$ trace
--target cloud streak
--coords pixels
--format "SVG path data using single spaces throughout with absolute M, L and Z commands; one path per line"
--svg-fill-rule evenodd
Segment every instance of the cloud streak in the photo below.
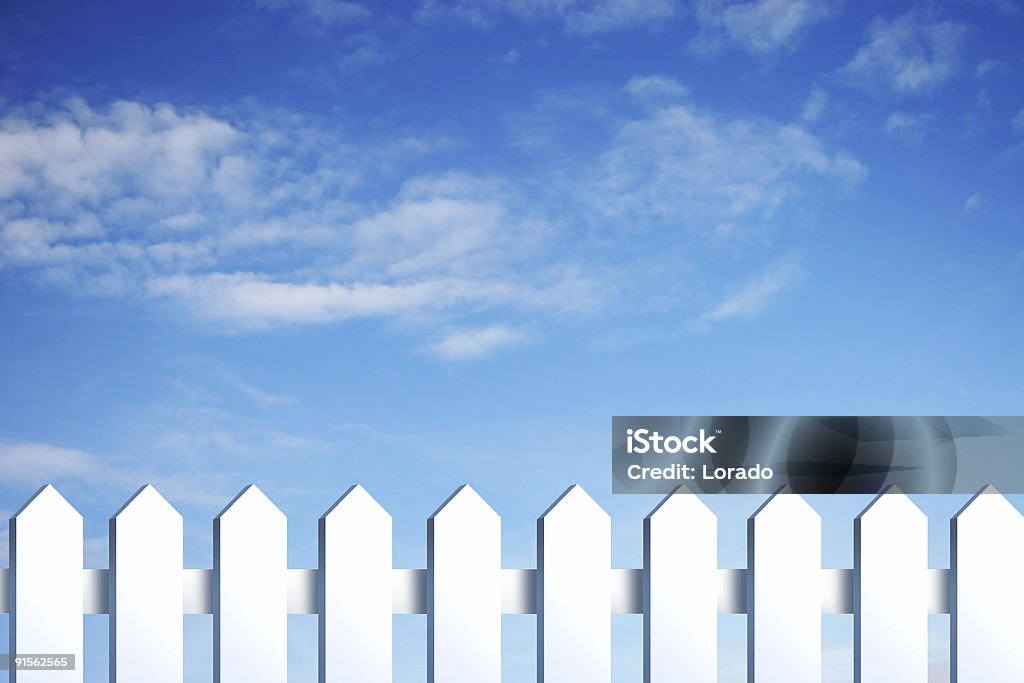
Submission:
M 657 26 L 675 17 L 680 11 L 676 0 L 424 0 L 417 12 L 417 18 L 424 23 L 447 22 L 486 28 L 492 25 L 506 14 L 525 21 L 559 21 L 568 34 L 596 34 L 631 28 Z
M 867 175 L 864 166 L 842 151 L 831 149 L 800 126 L 759 119 L 726 118 L 687 103 L 668 105 L 621 125 L 608 150 L 599 155 L 592 178 L 590 201 L 606 214 L 622 219 L 666 221 L 681 227 L 705 232 L 742 222 L 763 223 L 810 188 L 824 184 L 852 187 Z
M 741 288 L 730 294 L 699 318 L 695 323 L 695 328 L 699 331 L 707 331 L 715 324 L 729 320 L 758 317 L 783 293 L 795 287 L 806 277 L 806 271 L 797 259 L 790 258 L 782 261 Z
M 468 360 L 486 357 L 501 349 L 519 345 L 529 340 L 528 336 L 522 332 L 503 325 L 494 325 L 481 328 L 452 331 L 435 343 L 425 348 L 431 354 L 446 360 Z
M 799 40 L 810 27 L 828 17 L 834 9 L 831 2 L 807 0 L 755 0 L 748 2 L 730 2 L 726 0 L 698 0 L 695 8 L 696 18 L 701 29 L 693 44 L 695 49 L 701 52 L 714 52 L 727 45 L 733 45 L 753 54 L 763 55 L 782 50 L 795 48 Z
M 867 41 L 840 71 L 855 84 L 870 89 L 879 89 L 902 95 L 927 93 L 936 89 L 954 75 L 959 67 L 961 51 L 966 37 L 966 27 L 958 22 L 939 19 L 932 11 L 915 9 L 890 21 L 880 18 L 875 19 L 867 33 Z

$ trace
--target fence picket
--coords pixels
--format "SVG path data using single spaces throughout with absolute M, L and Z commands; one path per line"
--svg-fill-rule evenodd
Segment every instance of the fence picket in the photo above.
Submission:
M 571 486 L 539 519 L 537 527 L 538 587 L 537 613 L 538 643 L 538 683 L 544 683 L 610 683 L 611 673 L 610 562 L 610 517 L 579 485 Z
M 428 682 L 433 683 L 498 683 L 501 675 L 501 622 L 502 600 L 501 551 L 501 521 L 495 511 L 468 485 L 463 485 L 428 519 Z
M 50 484 L 40 489 L 9 521 L 10 560 L 12 569 L 10 593 L 10 605 L 12 612 L 9 629 L 11 654 L 71 654 L 75 656 L 74 669 L 55 671 L 17 671 L 12 667 L 10 674 L 11 683 L 26 681 L 45 683 L 80 683 L 83 679 L 83 518 Z
M 928 683 L 928 587 L 927 583 L 928 537 L 927 516 L 906 496 L 893 486 L 874 499 L 854 521 L 855 683 L 886 683 L 890 681 L 905 683 Z
M 287 619 L 288 607 L 286 517 L 255 485 L 249 485 L 214 519 L 214 683 L 287 683 Z
M 717 571 L 717 518 L 688 488 L 681 486 L 663 500 L 644 520 L 644 645 L 645 683 L 665 683 L 678 680 L 684 670 L 688 683 L 714 683 L 717 679 Z
M 1020 619 L 1024 612 L 1024 585 L 1019 578 L 1024 563 L 1024 518 L 992 485 L 981 490 L 951 521 L 951 682 L 1009 683 L 1024 680 L 1024 623 Z
M 350 681 L 365 683 L 390 683 L 392 679 L 392 518 L 363 487 L 356 485 L 343 495 L 319 520 L 319 683 L 340 683 Z
M 111 682 L 181 683 L 183 679 L 183 523 L 181 515 L 151 486 L 144 486 L 109 521 L 110 584 L 109 597 L 109 678 Z
M 748 680 L 760 683 L 821 683 L 821 521 L 819 515 L 799 496 L 782 490 L 770 497 L 748 521 Z

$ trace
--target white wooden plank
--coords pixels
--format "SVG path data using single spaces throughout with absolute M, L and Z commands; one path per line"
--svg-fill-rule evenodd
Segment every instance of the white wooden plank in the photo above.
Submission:
M 821 683 L 821 525 L 819 515 L 798 495 L 780 491 L 772 496 L 748 521 L 748 680 L 760 683 Z
M 11 671 L 11 683 L 80 683 L 83 679 L 83 521 L 81 516 L 52 486 L 48 485 L 39 490 L 11 519 L 9 526 L 10 561 L 12 569 L 10 596 L 10 653 L 39 655 L 66 654 L 75 655 L 75 668 L 71 670 L 49 671 Z
M 181 683 L 183 678 L 183 523 L 181 515 L 151 486 L 144 486 L 111 519 L 109 525 L 110 542 L 109 645 L 109 678 L 111 682 Z
M 951 521 L 951 683 L 1009 683 L 1024 680 L 1024 593 L 1021 572 L 1024 565 L 1024 517 L 990 485 L 976 495 Z
M 666 683 L 679 680 L 684 671 L 688 683 L 715 683 L 717 679 L 717 618 L 718 614 L 717 577 L 717 517 L 685 487 L 680 487 L 662 501 L 644 520 L 644 683 Z
M 893 487 L 877 497 L 854 522 L 855 583 L 854 588 L 855 616 L 855 683 L 928 683 L 928 594 L 927 573 L 928 551 L 928 518 L 906 496 Z
M 366 683 L 391 683 L 392 677 L 392 518 L 363 487 L 357 485 L 348 490 L 319 520 L 319 633 L 320 683 L 340 683 L 351 681 Z
M 611 674 L 610 545 L 610 518 L 580 486 L 572 486 L 538 519 L 538 683 L 610 683 Z
M 249 486 L 240 493 L 214 521 L 214 683 L 287 683 L 287 524 L 285 516 L 256 486 Z
M 470 487 L 464 484 L 428 519 L 428 682 L 433 683 L 497 683 L 501 676 L 501 614 L 502 608 L 501 533 L 500 516 Z

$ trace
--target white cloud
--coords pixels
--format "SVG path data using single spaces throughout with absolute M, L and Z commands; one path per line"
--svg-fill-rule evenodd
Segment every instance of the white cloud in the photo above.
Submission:
M 500 349 L 524 343 L 530 338 L 524 333 L 503 325 L 494 325 L 483 328 L 451 331 L 438 341 L 425 348 L 427 352 L 446 360 L 464 360 L 481 358 L 490 355 Z
M 371 11 L 363 4 L 341 0 L 256 0 L 256 5 L 273 10 L 289 10 L 296 13 L 298 20 L 308 28 L 325 29 L 362 22 L 371 17 Z
M 636 76 L 629 79 L 623 89 L 626 93 L 640 104 L 662 106 L 688 96 L 688 89 L 675 79 L 660 76 Z
M 1024 135 L 1024 109 L 1020 109 L 1016 114 L 1012 120 L 1011 125 L 1012 131 L 1017 135 Z
M 915 9 L 890 21 L 877 17 L 868 31 L 867 41 L 841 71 L 854 82 L 868 88 L 883 88 L 899 94 L 916 94 L 934 90 L 956 73 L 959 66 L 961 50 L 966 36 L 966 27 L 958 22 L 938 19 L 932 11 Z
M 997 10 L 1006 14 L 1015 15 L 1024 12 L 1024 1 L 1020 0 L 968 0 L 974 4 L 990 6 Z
M 179 275 L 155 278 L 148 282 L 150 294 L 179 302 L 200 318 L 225 325 L 230 329 L 263 329 L 280 325 L 318 323 L 369 317 L 398 317 L 418 314 L 441 313 L 466 306 L 510 304 L 523 299 L 517 286 L 452 278 L 424 280 L 403 284 L 357 283 L 353 284 L 275 281 L 254 273 L 236 272 L 195 276 Z
M 571 7 L 567 12 L 563 8 L 566 4 L 558 0 L 535 0 L 526 4 L 543 7 L 545 12 L 556 12 L 563 15 L 567 31 L 585 34 L 605 32 L 623 28 L 656 25 L 672 18 L 677 12 L 676 3 L 672 0 L 581 0 L 571 3 Z
M 806 274 L 798 259 L 791 257 L 778 263 L 766 272 L 749 283 L 729 295 L 699 318 L 694 325 L 697 330 L 706 330 L 713 324 L 736 318 L 752 318 L 761 315 L 775 300 L 782 293 L 794 287 L 805 278 Z
M 901 111 L 896 111 L 889 114 L 885 124 L 885 130 L 888 134 L 914 142 L 920 142 L 929 130 L 933 116 L 926 113 L 912 113 Z
M 553 20 L 560 21 L 568 33 L 594 34 L 629 28 L 657 25 L 673 18 L 679 11 L 676 0 L 429 0 L 424 0 L 417 12 L 417 17 L 420 21 L 431 22 L 441 21 L 456 22 L 478 27 L 489 27 L 505 13 L 526 21 Z
M 334 64 L 341 71 L 358 71 L 365 68 L 385 64 L 391 60 L 392 56 L 386 47 L 383 40 L 376 33 L 366 32 L 347 37 L 341 46 L 344 51 Z
M 977 78 L 983 78 L 1009 70 L 1008 65 L 1001 61 L 997 60 L 988 59 L 979 63 L 975 71 Z
M 801 112 L 801 119 L 806 123 L 814 123 L 819 120 L 827 107 L 829 102 L 829 96 L 827 92 L 819 88 L 815 88 L 808 97 Z
M 588 201 L 608 216 L 630 221 L 663 220 L 691 230 L 715 230 L 718 226 L 770 220 L 779 209 L 820 182 L 851 186 L 864 178 L 865 168 L 845 153 L 831 149 L 801 127 L 758 119 L 729 119 L 687 104 L 662 107 L 645 116 L 628 121 L 618 129 L 608 150 L 601 154 L 584 186 Z
M 0 201 L 30 194 L 35 202 L 46 202 L 51 212 L 75 213 L 80 209 L 137 193 L 143 201 L 180 199 L 212 181 L 217 166 L 213 162 L 224 157 L 241 136 L 230 124 L 202 114 L 180 113 L 165 104 L 152 108 L 130 102 L 117 102 L 105 113 L 95 112 L 80 101 L 70 101 L 65 112 L 50 115 L 48 121 L 40 123 L 12 113 L 0 122 Z
M 698 0 L 696 4 L 696 17 L 701 29 L 693 45 L 699 51 L 716 50 L 728 42 L 754 54 L 763 54 L 793 48 L 808 28 L 829 16 L 833 10 L 832 3 L 819 0 L 754 0 L 747 2 L 734 2 L 727 0 Z
M 984 201 L 980 194 L 975 193 L 968 197 L 963 206 L 963 212 L 966 213 L 972 212 L 979 209 L 983 205 Z

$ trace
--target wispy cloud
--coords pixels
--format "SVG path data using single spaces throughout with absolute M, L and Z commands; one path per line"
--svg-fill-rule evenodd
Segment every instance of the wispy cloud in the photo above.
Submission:
M 267 9 L 292 13 L 295 20 L 300 26 L 316 30 L 324 30 L 339 26 L 346 26 L 366 21 L 372 16 L 370 9 L 363 4 L 346 0 L 256 0 L 256 5 Z
M 1014 134 L 1019 136 L 1024 134 L 1024 109 L 1020 109 L 1011 121 L 1011 128 Z
M 687 96 L 689 92 L 687 88 L 674 78 L 659 76 L 636 76 L 629 79 L 622 90 L 641 104 L 651 106 L 663 106 L 677 101 Z
M 970 213 L 978 210 L 983 206 L 984 202 L 983 197 L 979 194 L 976 193 L 969 196 L 965 201 L 962 209 L 964 213 Z
M 815 123 L 820 119 L 828 106 L 829 102 L 829 97 L 828 92 L 820 88 L 815 88 L 811 92 L 805 102 L 801 114 L 801 120 L 807 123 Z
M 882 89 L 901 94 L 917 94 L 934 90 L 954 75 L 959 67 L 961 51 L 966 37 L 966 27 L 958 22 L 940 19 L 933 10 L 915 9 L 890 21 L 876 17 L 867 34 L 867 41 L 840 71 L 853 82 L 869 89 Z
M 187 475 L 176 473 L 161 474 L 145 469 L 135 460 L 118 460 L 101 457 L 79 450 L 46 443 L 0 440 L 0 470 L 7 481 L 25 483 L 36 486 L 43 482 L 61 486 L 83 487 L 93 493 L 115 489 L 135 491 L 141 483 L 151 483 L 169 498 L 185 503 L 208 505 L 223 501 L 225 492 L 217 491 L 218 476 L 191 472 Z M 198 486 L 199 479 L 203 479 L 206 486 Z
M 727 118 L 689 104 L 672 104 L 628 121 L 618 128 L 607 151 L 601 153 L 588 180 L 589 200 L 603 213 L 620 218 L 667 221 L 688 230 L 713 231 L 723 226 L 770 220 L 778 210 L 819 182 L 853 186 L 863 178 L 867 170 L 857 161 L 840 150 L 833 150 L 800 126 L 757 119 Z
M 755 0 L 744 2 L 737 2 L 729 0 L 698 0 L 696 4 L 696 18 L 701 29 L 693 45 L 699 51 L 715 51 L 727 45 L 733 45 L 755 54 L 764 54 L 794 48 L 808 28 L 828 17 L 835 8 L 832 2 L 808 0 Z
M 521 344 L 530 339 L 524 332 L 501 325 L 494 325 L 483 328 L 451 331 L 438 341 L 426 347 L 426 351 L 445 360 L 467 360 L 485 357 L 500 349 Z
M 739 318 L 752 318 L 760 315 L 784 292 L 796 286 L 806 277 L 806 272 L 797 257 L 789 257 L 776 264 L 767 271 L 729 295 L 695 321 L 694 328 L 699 331 L 707 331 L 713 325 L 727 320 Z
M 885 130 L 889 135 L 916 143 L 921 141 L 925 136 L 930 128 L 933 116 L 927 113 L 913 113 L 902 111 L 896 111 L 889 114 L 885 124 Z
M 491 25 L 505 14 L 527 21 L 555 20 L 560 22 L 567 33 L 582 34 L 594 34 L 629 28 L 654 26 L 673 18 L 679 11 L 676 0 L 424 0 L 417 12 L 417 18 L 423 22 L 454 22 L 483 28 Z
M 398 317 L 443 312 L 470 306 L 489 306 L 514 303 L 522 298 L 518 287 L 501 283 L 490 284 L 466 279 L 440 278 L 393 284 L 367 283 L 350 284 L 276 281 L 266 276 L 246 272 L 199 275 L 175 275 L 151 279 L 147 284 L 150 294 L 180 302 L 187 310 L 203 319 L 228 324 L 234 329 L 263 329 L 280 325 L 328 322 L 369 317 Z
M 1012 15 L 1016 15 L 1024 12 L 1024 1 L 1020 0 L 968 0 L 975 4 L 988 6 L 1006 14 Z

